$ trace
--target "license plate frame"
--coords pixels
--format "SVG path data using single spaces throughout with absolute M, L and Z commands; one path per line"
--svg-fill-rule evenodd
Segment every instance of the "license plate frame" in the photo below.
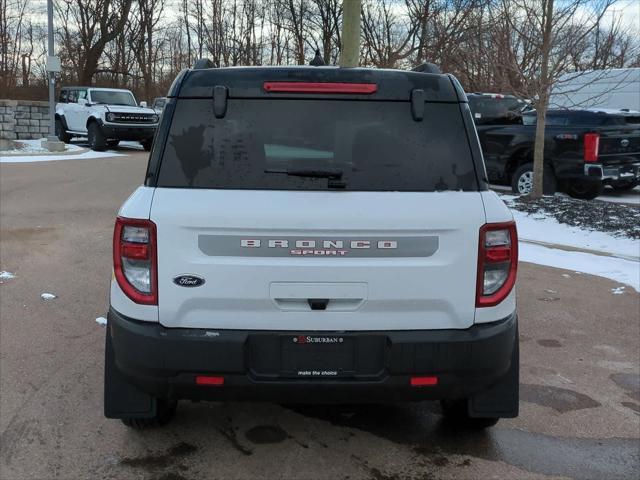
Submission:
M 280 335 L 280 365 L 279 378 L 307 378 L 336 379 L 353 377 L 356 373 L 357 342 L 354 337 L 338 335 L 306 334 L 294 335 Z

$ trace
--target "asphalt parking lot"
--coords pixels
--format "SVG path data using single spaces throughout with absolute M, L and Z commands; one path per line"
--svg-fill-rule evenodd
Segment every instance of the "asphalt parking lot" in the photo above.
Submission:
M 0 165 L 0 269 L 16 275 L 0 283 L 0 479 L 155 479 L 172 480 L 269 478 L 294 479 L 424 479 L 553 478 L 620 479 L 635 478 L 640 468 L 640 294 L 629 288 L 616 295 L 611 291 L 620 284 L 601 278 L 522 262 L 518 290 L 521 344 L 521 413 L 518 419 L 505 420 L 486 432 L 460 431 L 442 423 L 437 403 L 386 406 L 301 406 L 247 403 L 181 403 L 176 420 L 166 428 L 138 433 L 102 416 L 102 373 L 105 329 L 94 320 L 107 312 L 112 226 L 118 206 L 143 179 L 146 153 L 122 149 L 123 157 Z M 58 297 L 45 302 L 40 294 L 51 293 Z

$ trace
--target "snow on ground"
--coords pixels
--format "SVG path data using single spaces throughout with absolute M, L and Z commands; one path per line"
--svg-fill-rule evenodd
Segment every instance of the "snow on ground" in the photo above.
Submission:
M 519 243 L 519 257 L 521 261 L 581 272 L 607 278 L 633 287 L 636 291 L 640 292 L 640 263 L 636 261 L 581 252 L 575 252 L 549 248 L 539 245 L 523 242 Z
M 45 292 L 41 294 L 41 299 L 46 301 L 48 300 L 52 300 L 58 297 L 54 294 Z
M 11 273 L 13 272 L 4 271 L 0 271 L 0 280 L 6 280 L 15 278 L 15 274 Z
M 640 186 L 636 186 L 632 191 L 614 191 L 611 187 L 606 187 L 601 195 L 596 198 L 596 201 L 629 204 L 640 206 Z M 490 188 L 497 192 L 508 192 L 511 194 L 511 186 L 491 184 Z M 555 196 L 567 198 L 571 198 L 566 194 L 558 191 Z
M 542 212 L 531 215 L 512 209 L 518 230 L 518 235 L 521 240 L 529 240 L 554 244 L 583 249 L 592 250 L 636 259 L 640 260 L 640 240 L 630 238 L 622 236 L 615 236 L 608 233 L 593 231 L 560 223 L 554 218 Z
M 42 139 L 34 139 L 32 140 L 21 140 L 13 142 L 16 148 L 10 150 L 4 150 L 0 152 L 0 154 L 10 155 L 23 154 L 36 154 L 40 153 L 46 155 L 50 153 L 49 150 L 42 147 Z M 83 149 L 77 145 L 69 144 L 65 144 L 65 152 L 70 153 L 77 153 Z
M 106 326 L 107 324 L 107 319 L 104 317 L 97 317 L 95 320 L 98 324 L 102 326 Z
M 555 201 L 547 199 L 538 203 L 516 204 L 516 197 L 508 195 L 500 196 L 511 208 L 518 228 L 519 244 L 519 259 L 523 261 L 596 275 L 614 280 L 631 287 L 640 292 L 640 239 L 628 237 L 625 233 L 635 236 L 637 232 L 633 227 L 619 229 L 616 224 L 609 233 L 586 227 L 590 222 L 579 223 L 585 220 L 584 212 L 580 212 L 578 206 L 566 205 L 559 205 L 556 211 L 548 204 Z M 605 228 L 608 224 L 599 217 L 613 215 L 609 210 L 615 207 L 611 206 L 605 211 L 595 214 L 593 221 L 594 227 Z M 612 294 L 623 294 L 625 286 L 612 289 Z M 554 215 L 561 219 L 580 224 L 572 225 L 559 222 Z M 637 213 L 626 212 L 627 216 L 634 219 Z M 572 219 L 569 214 L 573 211 L 580 218 Z M 558 203 L 566 204 L 567 200 L 555 198 Z M 572 251 L 572 249 L 593 251 L 599 253 L 593 253 L 582 251 Z M 564 248 L 552 248 L 556 245 Z M 528 211 L 515 210 L 524 208 Z
M 108 157 L 122 156 L 122 154 L 111 151 L 97 152 L 89 150 L 85 152 L 72 154 L 40 155 L 10 156 L 4 156 L 0 154 L 0 163 L 26 163 L 37 162 L 54 161 L 98 159 Z

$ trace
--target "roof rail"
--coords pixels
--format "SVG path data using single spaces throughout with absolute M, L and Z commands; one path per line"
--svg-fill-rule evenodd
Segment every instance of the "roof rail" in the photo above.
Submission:
M 206 58 L 202 58 L 195 61 L 192 67 L 192 69 L 202 69 L 215 68 L 214 64 L 210 59 Z
M 417 66 L 412 69 L 412 71 L 424 73 L 440 74 L 442 73 L 439 67 L 433 63 L 428 63 L 428 62 Z

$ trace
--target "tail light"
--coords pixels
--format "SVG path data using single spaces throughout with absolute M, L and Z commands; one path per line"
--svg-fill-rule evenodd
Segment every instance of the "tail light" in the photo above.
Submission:
M 518 246 L 516 226 L 514 222 L 485 224 L 480 229 L 476 305 L 478 307 L 487 307 L 496 305 L 505 299 L 511 291 L 515 283 L 516 279 L 518 256 Z
M 157 305 L 157 267 L 156 244 L 156 225 L 149 220 L 143 220 L 118 217 L 115 225 L 113 243 L 113 265 L 115 278 L 122 291 L 135 303 L 150 305 Z
M 597 133 L 586 133 L 584 136 L 584 162 L 597 162 L 599 154 L 599 145 L 600 135 Z

